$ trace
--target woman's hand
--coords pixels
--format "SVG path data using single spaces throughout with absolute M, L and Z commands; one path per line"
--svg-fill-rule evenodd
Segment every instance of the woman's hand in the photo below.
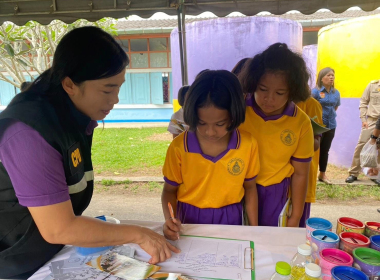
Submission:
M 139 246 L 151 256 L 149 263 L 154 264 L 162 262 L 171 257 L 171 252 L 180 253 L 180 250 L 171 244 L 161 235 L 147 228 L 142 227 L 139 229 L 140 233 L 140 238 L 136 242 Z
M 178 240 L 179 238 L 179 233 L 181 229 L 181 223 L 179 219 L 175 219 L 169 218 L 169 220 L 168 218 L 163 226 L 163 232 L 165 237 L 170 240 Z

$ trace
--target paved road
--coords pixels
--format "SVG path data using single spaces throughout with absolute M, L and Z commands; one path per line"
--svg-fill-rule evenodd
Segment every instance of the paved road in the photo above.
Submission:
M 159 194 L 147 197 L 140 195 L 135 195 L 129 196 L 113 194 L 107 194 L 107 192 L 102 192 L 100 193 L 95 193 L 92 201 L 89 207 L 84 214 L 90 216 L 107 215 L 111 215 L 119 219 L 141 220 L 158 221 L 163 221 L 161 203 Z M 311 205 L 311 216 L 325 218 L 331 221 L 335 227 L 337 218 L 344 216 L 352 217 L 364 221 L 380 221 L 380 213 L 377 212 L 377 208 L 380 208 L 380 203 L 369 203 L 365 205 L 357 205 L 353 203 L 347 202 L 345 204 L 333 205 L 317 203 Z

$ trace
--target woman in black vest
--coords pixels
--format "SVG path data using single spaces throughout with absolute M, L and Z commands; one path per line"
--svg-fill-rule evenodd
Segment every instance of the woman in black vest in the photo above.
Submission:
M 81 216 L 82 212 L 87 208 L 93 194 L 93 174 L 91 158 L 91 147 L 93 131 L 97 124 L 97 120 L 103 120 L 117 102 L 119 90 L 124 81 L 126 67 L 129 62 L 128 57 L 112 36 L 96 27 L 84 27 L 73 30 L 63 37 L 56 50 L 52 67 L 46 71 L 22 94 L 17 95 L 0 115 L 0 278 L 27 278 L 52 257 L 66 244 L 84 247 L 93 247 L 115 245 L 127 243 L 137 243 L 152 256 L 150 263 L 162 262 L 171 256 L 171 251 L 179 252 L 179 250 L 166 241 L 162 236 L 146 228 L 135 226 L 110 224 L 97 219 Z

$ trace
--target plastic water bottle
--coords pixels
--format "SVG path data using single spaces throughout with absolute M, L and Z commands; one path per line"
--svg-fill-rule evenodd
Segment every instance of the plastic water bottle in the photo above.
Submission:
M 291 278 L 291 267 L 288 263 L 281 261 L 276 263 L 276 271 L 272 276 L 270 279 L 271 280 L 290 280 Z
M 322 280 L 321 273 L 321 269 L 319 265 L 312 263 L 310 263 L 305 266 L 305 274 L 300 280 Z M 294 280 L 298 280 L 299 279 L 296 279 Z
M 291 275 L 293 279 L 301 279 L 302 275 L 303 277 L 305 273 L 305 267 L 308 263 L 312 263 L 311 251 L 311 247 L 306 244 L 302 244 L 298 246 L 298 251 L 295 255 L 290 263 L 291 269 Z

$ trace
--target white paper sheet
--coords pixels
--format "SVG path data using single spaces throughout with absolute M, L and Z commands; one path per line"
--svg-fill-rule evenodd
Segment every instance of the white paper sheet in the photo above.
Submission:
M 181 249 L 181 253 L 177 254 L 173 253 L 172 257 L 166 261 L 158 264 L 162 271 L 168 271 L 192 277 L 227 279 L 232 279 L 251 280 L 251 269 L 244 269 L 245 260 L 244 256 L 245 252 L 245 248 L 250 248 L 250 241 L 218 239 L 203 237 L 181 236 L 180 240 L 171 243 Z M 136 258 L 144 261 L 148 261 L 150 257 L 142 250 L 136 246 Z

